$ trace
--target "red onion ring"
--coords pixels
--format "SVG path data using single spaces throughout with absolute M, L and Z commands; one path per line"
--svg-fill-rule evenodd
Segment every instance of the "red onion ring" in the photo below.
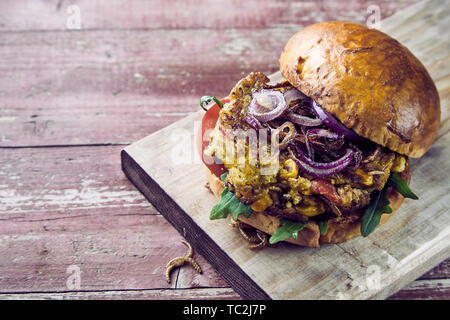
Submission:
M 349 140 L 354 141 L 360 141 L 364 139 L 358 135 L 352 130 L 346 127 L 341 123 L 333 116 L 322 108 L 317 102 L 312 99 L 312 109 L 316 116 L 323 121 L 324 124 L 338 133 L 342 135 Z
M 297 159 L 291 150 L 291 155 L 301 171 L 313 177 L 320 178 L 324 178 L 330 176 L 339 172 L 345 169 L 351 162 L 353 158 L 354 151 L 349 148 L 346 152 L 346 154 L 339 159 L 331 162 L 326 163 L 322 163 L 316 162 L 306 157 L 297 145 L 297 152 L 299 156 Z
M 299 125 L 308 126 L 318 126 L 322 124 L 322 120 L 299 115 L 293 112 L 289 112 L 291 113 L 287 114 L 287 118 L 294 123 Z M 300 91 L 296 89 L 292 89 L 285 92 L 284 95 L 286 102 L 287 105 L 289 106 L 292 101 L 295 101 L 299 99 L 310 99 Z
M 317 118 L 315 119 L 300 115 L 297 114 L 293 112 L 287 114 L 287 118 L 294 123 L 300 125 L 313 127 L 321 125 L 323 122 L 322 120 Z
M 253 95 L 252 101 L 249 105 L 248 109 L 248 113 L 253 116 L 258 120 L 262 122 L 266 122 L 274 119 L 280 116 L 287 108 L 286 100 L 281 92 L 273 90 L 262 89 Z M 261 97 L 261 94 L 271 98 L 272 106 L 261 106 L 257 100 L 258 96 Z
M 260 129 L 263 127 L 261 123 L 253 116 L 251 115 L 247 115 L 244 119 L 245 122 L 255 130 Z
M 318 128 L 320 129 L 312 129 L 308 130 L 307 134 L 314 135 L 330 139 L 338 139 L 343 137 L 337 133 L 330 130 L 322 129 Z
M 253 94 L 252 100 L 249 106 L 249 110 L 253 110 L 256 112 L 261 113 L 265 113 L 270 111 L 274 109 L 274 105 L 275 101 L 274 100 L 271 96 L 270 93 L 273 91 L 265 89 L 263 89 Z

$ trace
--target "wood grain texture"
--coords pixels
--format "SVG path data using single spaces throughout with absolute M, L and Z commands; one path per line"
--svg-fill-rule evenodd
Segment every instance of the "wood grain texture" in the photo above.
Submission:
M 363 23 L 368 16 L 366 10 L 371 1 L 304 1 L 300 2 L 270 1 L 222 2 L 196 1 L 135 1 L 115 0 L 111 1 L 5 0 L 0 2 L 0 192 L 0 275 L 7 271 L 8 279 L 1 277 L 0 298 L 92 299 L 106 297 L 116 299 L 131 299 L 136 296 L 148 299 L 182 297 L 195 299 L 234 298 L 238 297 L 202 257 L 196 256 L 205 272 L 200 276 L 188 267 L 174 272 L 172 286 L 183 290 L 161 290 L 153 288 L 167 288 L 159 271 L 172 256 L 185 252 L 178 233 L 159 214 L 126 180 L 120 170 L 119 153 L 122 144 L 127 144 L 178 120 L 197 109 L 197 98 L 206 93 L 224 96 L 238 78 L 255 69 L 269 74 L 278 68 L 277 54 L 290 34 L 302 26 L 322 20 L 344 19 Z M 66 292 L 66 268 L 75 262 L 80 263 L 82 274 L 81 289 L 89 288 L 90 292 Z M 83 30 L 66 30 L 67 8 L 70 4 L 80 5 Z M 418 1 L 413 0 L 393 1 L 377 1 L 383 18 Z M 448 278 L 448 261 L 423 276 L 423 280 Z M 403 297 L 428 298 L 438 291 L 430 284 L 414 296 L 414 289 L 407 291 Z M 431 55 L 447 52 L 438 48 L 425 53 Z M 432 67 L 432 72 L 440 72 L 442 63 Z M 228 10 L 235 5 L 247 10 Z M 222 19 L 211 19 L 219 11 Z M 154 250 L 162 255 L 154 255 L 146 250 Z M 218 50 L 218 56 L 205 48 Z M 214 39 L 206 37 L 210 31 Z M 120 225 L 129 229 L 120 231 Z
M 0 294 L 0 299 L 3 300 L 87 300 L 142 300 L 146 299 L 155 300 L 202 300 L 206 299 L 211 300 L 241 300 L 240 296 L 235 293 L 231 288 L 197 288 L 193 289 L 161 289 L 139 290 L 122 290 L 100 291 L 56 292 L 48 292 L 12 294 Z
M 442 280 L 434 280 L 428 281 L 420 280 L 413 282 L 399 292 L 395 294 L 388 299 L 392 300 L 412 300 L 416 299 L 431 300 L 450 300 L 450 284 L 448 279 L 444 279 Z
M 67 291 L 67 268 L 71 265 L 79 266 L 81 271 L 81 289 L 86 290 L 106 290 L 168 288 L 187 288 L 186 284 L 177 284 L 178 270 L 174 271 L 171 285 L 167 284 L 164 276 L 166 263 L 176 256 L 184 255 L 187 249 L 181 242 L 181 237 L 126 179 L 120 169 L 118 158 L 122 146 L 105 146 L 107 147 L 32 148 L 0 150 L 0 276 L 0 292 Z M 204 271 L 202 286 L 224 287 L 225 283 L 202 258 L 195 255 Z
M 445 176 L 450 168 L 449 158 L 448 111 L 449 100 L 446 94 L 448 83 L 440 87 L 443 110 L 441 131 L 438 139 L 424 158 L 412 160 L 412 188 L 421 194 L 421 201 L 413 204 L 408 201 L 389 222 L 389 227 L 384 225 L 375 233 L 368 238 L 360 238 L 335 246 L 325 246 L 319 250 L 307 248 L 295 250 L 288 246 L 269 248 L 257 253 L 248 251 L 223 222 L 209 221 L 207 213 L 216 201 L 200 187 L 202 179 L 199 175 L 202 165 L 190 159 L 184 163 L 177 162 L 174 151 L 179 151 L 181 143 L 187 150 L 192 149 L 195 123 L 203 116 L 200 111 L 126 148 L 127 161 L 123 162 L 125 172 L 141 191 L 149 198 L 174 226 L 196 245 L 201 244 L 198 248 L 228 282 L 241 294 L 248 298 L 259 297 L 261 290 L 276 299 L 386 298 L 423 272 L 450 256 L 450 230 L 447 209 L 450 190 Z M 448 19 L 439 19 L 435 10 L 439 3 L 435 1 L 415 7 L 417 20 L 422 21 L 423 34 L 444 29 Z M 374 265 L 381 273 L 380 287 L 374 290 L 364 289 L 365 273 Z M 233 261 L 224 260 L 225 267 L 215 260 L 218 245 Z M 448 36 L 434 42 L 434 47 L 448 47 Z M 260 288 L 254 287 L 247 277 L 235 278 L 234 273 L 240 275 L 242 269 Z M 382 23 L 386 28 L 401 24 L 398 18 Z M 422 43 L 416 39 L 410 46 L 407 38 L 399 40 L 410 47 Z M 442 75 L 446 78 L 450 73 L 449 67 L 443 67 Z M 240 285 L 247 282 L 250 290 L 242 292 Z M 178 181 L 180 176 L 188 177 L 182 185 Z M 431 167 L 438 160 L 440 164 L 439 168 Z M 429 64 L 443 58 L 436 57 Z M 178 131 L 178 139 L 172 137 Z
M 58 0 L 47 1 L 43 0 L 3 0 L 0 6 L 0 31 L 47 30 L 65 30 L 68 17 L 72 14 L 67 10 L 69 6 L 79 6 L 82 30 L 101 29 L 194 29 L 202 28 L 213 29 L 225 29 L 231 26 L 235 28 L 267 28 L 283 25 L 305 25 L 317 22 L 336 19 L 347 20 L 363 23 L 367 20 L 367 7 L 374 3 L 363 0 L 342 1 L 338 0 L 316 1 L 284 1 L 280 0 L 264 1 L 253 0 L 243 1 L 237 1 L 189 0 L 180 2 L 175 0 L 153 0 L 149 1 L 141 0 L 134 1 L 118 0 L 108 1 L 107 5 L 101 0 L 74 0 L 69 2 Z M 399 1 L 379 0 L 375 2 L 379 6 L 382 19 L 388 17 L 397 11 L 417 2 L 419 0 L 403 0 Z
M 270 73 L 278 69 L 277 59 L 284 42 L 295 29 L 278 28 L 266 30 L 237 30 L 111 31 L 94 31 L 87 33 L 9 33 L 0 35 L 0 67 L 3 75 L 0 80 L 0 146 L 23 146 L 83 144 L 129 143 L 161 128 L 199 109 L 198 100 L 203 94 L 226 95 L 235 81 L 253 70 L 259 70 Z M 12 46 L 22 47 L 21 59 L 16 59 Z

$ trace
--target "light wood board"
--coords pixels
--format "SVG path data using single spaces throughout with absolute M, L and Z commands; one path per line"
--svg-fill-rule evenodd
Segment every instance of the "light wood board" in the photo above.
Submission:
M 389 296 L 443 260 L 450 256 L 450 219 L 448 207 L 450 203 L 450 186 L 448 178 L 450 170 L 449 104 L 450 100 L 450 46 L 449 42 L 450 18 L 449 1 L 436 1 L 423 2 L 400 12 L 381 22 L 380 29 L 397 39 L 406 46 L 424 63 L 437 85 L 441 100 L 441 126 L 437 140 L 425 156 L 420 159 L 412 159 L 412 188 L 420 197 L 419 201 L 406 200 L 400 209 L 388 222 L 367 238 L 357 238 L 340 245 L 325 245 L 318 249 L 298 247 L 286 244 L 258 251 L 249 250 L 240 235 L 223 220 L 209 221 L 209 212 L 217 200 L 204 186 L 205 182 L 203 166 L 197 155 L 195 140 L 197 129 L 204 111 L 199 111 L 129 146 L 122 151 L 122 167 L 126 175 L 153 204 L 241 296 L 251 299 L 381 299 Z

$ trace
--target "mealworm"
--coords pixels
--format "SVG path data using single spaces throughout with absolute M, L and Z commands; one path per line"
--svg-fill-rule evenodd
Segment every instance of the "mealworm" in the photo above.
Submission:
M 193 254 L 193 249 L 191 245 L 186 240 L 182 239 L 181 242 L 185 244 L 188 248 L 188 252 L 185 257 L 187 257 L 192 258 Z
M 199 264 L 192 258 L 193 254 L 193 249 L 192 247 L 186 240 L 182 239 L 181 241 L 188 247 L 188 251 L 185 257 L 177 257 L 169 261 L 167 265 L 166 266 L 166 274 L 165 272 L 166 279 L 168 283 L 171 283 L 170 275 L 173 269 L 183 266 L 187 261 L 198 273 L 202 274 L 202 270 Z

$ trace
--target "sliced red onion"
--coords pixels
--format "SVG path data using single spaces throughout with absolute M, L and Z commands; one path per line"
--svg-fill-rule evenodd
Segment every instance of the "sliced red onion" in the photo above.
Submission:
M 252 107 L 254 108 L 256 112 L 262 112 L 260 113 L 268 112 L 274 109 L 276 102 L 274 98 L 272 97 L 271 92 L 273 91 L 262 89 L 261 91 L 257 92 L 253 95 L 252 104 L 253 102 Z
M 298 159 L 291 153 L 293 159 L 298 165 L 300 170 L 305 173 L 311 176 L 318 178 L 324 178 L 330 176 L 339 172 L 345 169 L 351 162 L 353 158 L 354 151 L 350 149 L 347 149 L 346 154 L 339 159 L 331 162 L 326 163 L 322 163 L 316 162 L 310 159 L 304 155 L 300 148 L 296 148 L 299 155 Z
M 256 112 L 261 113 L 267 112 L 267 110 L 256 102 L 256 99 L 252 99 L 249 105 L 248 110 L 249 114 L 251 112 L 252 114 Z
M 341 157 L 341 158 L 334 161 L 325 163 L 317 162 L 314 161 L 306 157 L 303 153 L 300 148 L 296 148 L 299 154 L 300 161 L 301 160 L 313 167 L 316 168 L 330 169 L 338 167 L 345 165 L 344 168 L 350 163 L 353 158 L 354 151 L 350 148 L 347 149 L 345 155 Z
M 315 119 L 297 114 L 293 112 L 292 112 L 287 115 L 287 118 L 296 124 L 306 126 L 313 127 L 321 125 L 323 122 L 322 120 L 317 118 Z
M 346 127 L 341 123 L 333 116 L 322 108 L 316 101 L 312 100 L 312 109 L 316 116 L 323 121 L 324 124 L 338 133 L 342 135 L 349 140 L 356 141 L 360 141 L 364 139 L 358 135 L 352 130 Z
M 340 135 L 337 133 L 330 130 L 322 129 L 318 128 L 320 129 L 312 129 L 308 130 L 307 134 L 311 135 L 315 135 L 326 138 L 331 139 L 338 139 L 342 138 L 342 135 Z
M 244 119 L 244 121 L 254 129 L 257 129 L 255 130 L 262 128 L 262 126 L 260 122 L 253 116 L 251 115 L 247 115 Z
M 248 108 L 248 113 L 253 116 L 258 120 L 262 122 L 266 122 L 274 119 L 278 117 L 286 110 L 287 106 L 286 101 L 282 93 L 278 91 L 274 90 L 270 90 L 262 89 L 254 94 L 251 102 Z

